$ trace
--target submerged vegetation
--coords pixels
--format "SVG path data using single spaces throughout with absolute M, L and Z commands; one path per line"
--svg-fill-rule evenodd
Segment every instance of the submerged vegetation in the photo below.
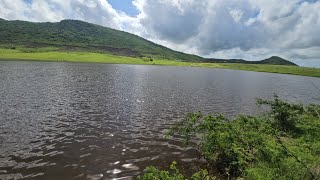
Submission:
M 205 63 L 197 62 L 175 61 L 170 60 L 166 59 L 147 57 L 130 57 L 120 56 L 102 53 L 86 52 L 70 52 L 60 51 L 56 47 L 36 48 L 14 47 L 16 48 L 10 49 L 0 48 L 0 60 L 23 60 L 46 61 L 51 61 L 74 62 L 90 62 L 101 63 L 124 64 L 136 64 L 157 65 L 180 66 L 204 67 L 211 68 L 220 68 L 240 70 L 263 72 L 279 73 L 286 74 L 290 74 L 306 76 L 320 77 L 320 68 L 310 68 L 294 66 L 275 65 L 261 64 L 248 64 L 226 63 Z
M 269 106 L 270 112 L 263 115 L 257 116 L 240 115 L 234 119 L 230 119 L 220 114 L 205 116 L 200 113 L 191 113 L 187 115 L 185 119 L 178 123 L 169 131 L 168 135 L 182 135 L 187 143 L 194 141 L 202 156 L 207 162 L 209 172 L 219 172 L 212 175 L 220 178 L 235 179 L 241 178 L 248 179 L 320 179 L 320 105 L 314 105 L 305 106 L 298 104 L 293 104 L 280 100 L 276 95 L 274 100 L 258 100 L 258 105 Z M 163 171 L 159 170 L 154 167 L 148 167 L 145 174 L 138 178 L 143 180 L 164 179 L 214 179 L 207 170 L 202 170 L 190 178 L 185 178 L 175 167 L 174 163 L 170 171 Z M 200 135 L 200 140 L 195 141 L 195 139 Z

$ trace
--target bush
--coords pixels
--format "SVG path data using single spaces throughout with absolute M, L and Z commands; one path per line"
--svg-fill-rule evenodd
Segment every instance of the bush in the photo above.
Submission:
M 170 134 L 178 134 L 183 135 L 188 143 L 192 134 L 202 134 L 201 142 L 198 145 L 200 151 L 209 164 L 217 169 L 223 176 L 230 177 L 236 177 L 241 176 L 249 165 L 255 162 L 260 149 L 266 149 L 266 139 L 271 139 L 267 132 L 272 132 L 270 125 L 264 121 L 250 116 L 240 116 L 232 121 L 219 114 L 205 117 L 200 113 L 189 113 L 184 121 L 180 122 L 178 125 L 171 129 Z
M 157 168 L 150 166 L 146 168 L 146 173 L 138 178 L 140 180 L 186 180 L 187 178 L 182 175 L 176 167 L 177 162 L 173 162 L 170 167 L 171 172 L 167 171 L 159 170 Z M 206 170 L 202 170 L 197 173 L 193 174 L 190 178 L 187 179 L 194 180 L 214 180 L 215 178 L 208 175 L 208 171 Z
M 184 137 L 186 145 L 192 140 L 208 163 L 208 167 L 211 168 L 221 176 L 231 179 L 243 178 L 250 179 L 315 179 L 320 178 L 320 120 L 319 113 L 320 106 L 316 105 L 304 106 L 290 103 L 281 100 L 275 95 L 275 99 L 270 101 L 262 100 L 258 100 L 258 105 L 270 105 L 271 111 L 264 115 L 255 117 L 251 116 L 240 115 L 233 119 L 228 119 L 220 114 L 205 116 L 200 113 L 189 113 L 184 120 L 181 121 L 171 128 L 167 135 L 172 135 L 176 134 Z M 166 171 L 160 171 L 154 168 L 149 169 L 148 177 L 162 177 L 159 179 L 166 179 L 167 177 L 178 178 L 185 178 L 176 169 L 172 175 Z M 200 136 L 200 141 L 194 138 Z
M 275 95 L 273 100 L 264 100 L 258 99 L 257 102 L 258 105 L 269 105 L 271 108 L 271 112 L 268 114 L 272 116 L 271 117 L 270 119 L 273 124 L 273 128 L 275 128 L 286 133 L 296 133 L 299 131 L 296 126 L 297 121 L 298 119 L 297 117 L 304 112 L 304 109 L 302 105 L 292 104 L 289 103 L 285 101 L 280 100 L 277 95 Z

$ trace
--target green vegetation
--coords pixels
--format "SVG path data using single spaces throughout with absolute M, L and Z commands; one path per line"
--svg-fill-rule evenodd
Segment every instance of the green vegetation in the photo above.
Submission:
M 269 58 L 264 60 L 258 61 L 258 63 L 262 64 L 266 64 L 281 65 L 291 65 L 295 66 L 297 65 L 280 57 L 274 56 L 273 56 Z
M 136 57 L 145 56 L 151 56 L 156 58 L 175 59 L 193 61 L 198 61 L 203 59 L 197 56 L 187 54 L 175 51 L 147 40 L 135 35 L 125 32 L 77 20 L 66 20 L 56 23 L 37 23 L 21 21 L 8 21 L 2 20 L 0 23 L 0 44 L 7 47 L 25 46 L 30 48 L 49 47 L 55 47 L 62 51 L 83 51 L 109 53 L 117 55 Z
M 289 74 L 308 76 L 320 77 L 320 68 L 307 68 L 295 66 L 266 65 L 256 64 L 246 64 L 224 63 L 203 63 L 195 62 L 175 61 L 163 59 L 146 57 L 135 58 L 133 57 L 118 56 L 107 54 L 102 53 L 84 52 L 60 52 L 56 47 L 34 48 L 16 47 L 13 49 L 0 49 L 0 59 L 5 60 L 27 60 L 50 61 L 77 62 L 91 62 L 102 63 L 125 64 L 138 64 L 157 65 L 180 66 L 204 67 L 211 68 L 220 68 L 251 71 L 266 72 Z
M 170 165 L 170 173 L 169 171 L 159 170 L 154 167 L 151 166 L 146 168 L 146 173 L 142 176 L 138 177 L 139 180 L 184 180 L 187 178 L 177 169 L 176 164 L 178 163 L 174 162 Z M 194 174 L 189 178 L 187 179 L 194 180 L 212 180 L 216 179 L 212 176 L 209 176 L 208 171 L 206 170 L 202 170 Z
M 293 66 L 297 66 L 296 64 L 284 59 L 280 57 L 274 56 L 273 56 L 269 58 L 264 60 L 258 61 L 248 61 L 241 59 L 227 59 L 229 60 L 223 59 L 207 59 L 207 62 L 220 63 L 229 63 L 246 64 L 260 64 L 277 65 L 282 65 Z
M 229 119 L 220 114 L 205 116 L 200 113 L 189 113 L 184 120 L 180 122 L 170 130 L 169 135 L 177 134 L 183 136 L 186 143 L 192 141 L 201 134 L 200 140 L 194 142 L 201 153 L 208 163 L 208 169 L 219 173 L 218 176 L 230 179 L 290 179 L 320 179 L 320 105 L 314 105 L 305 106 L 297 104 L 291 104 L 285 101 L 279 99 L 275 95 L 275 99 L 270 101 L 262 100 L 258 100 L 258 105 L 265 105 L 270 107 L 271 111 L 263 115 L 257 116 L 252 116 L 240 115 L 233 119 Z M 149 167 L 146 174 L 139 177 L 144 180 L 159 179 L 174 179 L 176 173 L 161 171 L 153 167 Z M 185 179 L 184 177 L 179 179 Z
M 274 65 L 260 64 L 239 64 L 223 63 L 221 68 L 250 71 L 263 72 L 277 73 L 284 74 L 300 75 L 305 76 L 320 77 L 320 68 L 311 68 L 295 66 Z M 210 68 L 210 64 L 206 64 L 205 66 Z M 199 65 L 201 66 L 201 62 Z
M 65 20 L 55 23 L 37 23 L 21 21 L 7 21 L 2 19 L 0 22 L 0 48 L 15 49 L 25 49 L 25 52 L 37 52 L 39 49 L 44 50 L 44 49 L 65 52 L 84 52 L 109 54 L 132 57 L 142 57 L 156 59 L 162 59 L 192 62 L 213 63 L 230 63 L 253 64 L 265 64 L 288 65 L 295 65 L 295 64 L 278 57 L 272 57 L 266 60 L 258 61 L 250 61 L 230 59 L 231 60 L 217 59 L 208 59 L 193 55 L 178 52 L 157 44 L 132 34 L 85 22 L 76 20 Z

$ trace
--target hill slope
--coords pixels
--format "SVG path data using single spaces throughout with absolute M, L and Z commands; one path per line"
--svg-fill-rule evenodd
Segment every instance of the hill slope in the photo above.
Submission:
M 0 22 L 0 43 L 4 44 L 23 45 L 29 47 L 35 47 L 54 46 L 63 47 L 67 50 L 80 49 L 95 51 L 109 52 L 121 55 L 138 56 L 150 56 L 170 59 L 174 59 L 194 61 L 202 60 L 202 58 L 198 56 L 181 53 L 159 45 L 135 35 L 126 32 L 120 31 L 105 27 L 100 26 L 77 20 L 66 20 L 56 23 L 37 23 L 21 21 L 7 21 L 2 19 Z
M 15 46 L 21 46 L 29 48 L 54 47 L 61 51 L 80 51 L 106 53 L 110 53 L 116 55 L 136 57 L 153 57 L 165 59 L 199 62 L 222 63 L 260 64 L 287 65 L 295 65 L 295 64 L 281 58 L 274 56 L 268 59 L 260 61 L 248 61 L 240 59 L 232 59 L 228 60 L 222 59 L 207 59 L 194 55 L 186 54 L 181 52 L 175 51 L 147 40 L 136 35 L 89 23 L 77 20 L 62 20 L 61 22 L 53 23 L 38 23 L 22 21 L 8 21 L 0 18 L 0 47 L 11 48 L 15 48 Z
M 281 65 L 290 65 L 297 66 L 296 64 L 282 58 L 277 56 L 273 56 L 269 58 L 264 60 L 260 61 L 261 64 L 266 64 Z

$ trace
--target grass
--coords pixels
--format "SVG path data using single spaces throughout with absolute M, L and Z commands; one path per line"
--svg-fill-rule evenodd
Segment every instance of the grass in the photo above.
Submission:
M 138 36 L 125 32 L 89 23 L 77 20 L 64 20 L 60 22 L 52 23 L 38 23 L 22 21 L 12 21 L 0 20 L 0 44 L 13 46 L 23 45 L 27 47 L 38 47 L 49 46 L 78 48 L 87 51 L 102 51 L 111 52 L 105 49 L 112 48 L 123 48 L 134 51 L 130 53 L 167 59 L 179 59 L 192 61 L 193 60 L 201 60 L 204 58 L 175 51 L 147 40 Z
M 303 76 L 320 77 L 320 68 L 312 68 L 291 66 L 275 65 L 242 64 L 226 63 L 206 63 L 186 62 L 170 60 L 160 59 L 152 59 L 152 61 L 148 58 L 138 58 L 119 56 L 112 55 L 108 54 L 89 52 L 77 52 L 73 51 L 69 52 L 60 51 L 55 48 L 45 47 L 47 48 L 28 48 L 6 49 L 0 49 L 0 60 L 24 60 L 45 61 L 49 61 L 76 62 L 90 62 L 99 63 L 122 64 L 135 64 L 156 65 L 179 66 L 205 67 L 208 68 L 219 68 L 239 70 L 262 72 L 278 73 L 285 74 L 301 75 Z

